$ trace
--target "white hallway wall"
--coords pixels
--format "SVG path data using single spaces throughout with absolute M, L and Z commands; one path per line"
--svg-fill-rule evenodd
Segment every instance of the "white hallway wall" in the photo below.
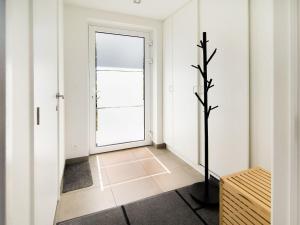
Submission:
M 193 0 L 188 4 L 165 20 L 164 25 L 164 101 L 164 141 L 169 149 L 193 165 L 197 165 L 198 161 L 199 137 L 199 132 L 198 103 L 193 92 L 194 87 L 196 87 L 198 83 L 197 71 L 190 66 L 192 64 L 197 64 L 198 59 L 198 49 L 195 47 L 198 41 L 198 4 L 197 0 Z
M 6 17 L 5 10 L 5 0 L 0 0 L 0 106 L 1 104 L 0 113 L 0 224 L 4 224 L 5 222 L 5 166 L 5 148 L 6 150 L 5 141 L 5 131 L 6 133 L 5 121 L 6 117 L 5 112 L 6 108 L 5 103 L 5 88 L 6 84 L 5 80 L 6 80 L 5 74 L 6 76 L 5 69 L 5 36 L 5 15 Z
M 219 48 L 217 54 L 209 66 L 210 75 L 214 80 L 216 86 L 209 92 L 211 104 L 221 106 L 217 110 L 212 112 L 210 119 L 210 168 L 219 175 L 223 175 L 247 168 L 249 164 L 249 32 L 248 1 L 232 0 L 224 2 L 220 0 L 201 1 L 193 0 L 183 8 L 166 20 L 164 25 L 165 29 L 164 35 L 165 43 L 164 60 L 165 64 L 164 71 L 164 140 L 171 150 L 193 165 L 197 167 L 199 156 L 203 164 L 203 142 L 200 135 L 202 128 L 198 128 L 199 122 L 198 115 L 202 116 L 202 107 L 197 110 L 198 103 L 194 94 L 194 89 L 197 84 L 196 71 L 189 65 L 197 64 L 198 58 L 196 45 L 199 41 L 198 37 L 204 30 L 208 34 L 210 53 L 215 47 Z M 199 154 L 199 145 L 201 149 L 201 158 Z M 199 4 L 199 14 L 196 12 Z
M 25 0 L 23 1 L 15 0 L 6 1 L 6 68 L 7 78 L 6 97 L 7 107 L 6 112 L 7 116 L 6 123 L 6 127 L 7 131 L 6 136 L 6 225 L 33 225 L 32 210 L 32 192 L 33 182 L 32 178 L 33 138 L 33 109 L 32 80 L 31 55 L 31 25 L 31 0 Z
M 64 39 L 65 41 L 65 90 L 66 130 L 66 158 L 70 158 L 83 157 L 89 155 L 89 79 L 88 46 L 88 24 L 109 24 L 115 26 L 123 26 L 130 25 L 142 29 L 152 30 L 154 35 L 154 49 L 158 49 L 152 53 L 154 59 L 152 81 L 152 121 L 153 141 L 156 143 L 162 143 L 162 24 L 160 21 L 113 13 L 97 10 L 90 9 L 69 5 L 65 5 L 64 29 L 65 33 Z
M 274 69 L 273 56 L 274 52 L 273 39 L 273 10 L 269 10 L 273 8 L 273 0 L 250 0 L 250 36 L 251 40 L 250 47 L 250 78 L 251 96 L 250 100 L 251 104 L 250 110 L 250 126 L 251 134 L 250 149 L 251 147 L 250 158 L 251 166 L 261 166 L 271 171 L 272 162 L 273 142 L 273 121 L 274 89 L 273 85 L 274 81 Z

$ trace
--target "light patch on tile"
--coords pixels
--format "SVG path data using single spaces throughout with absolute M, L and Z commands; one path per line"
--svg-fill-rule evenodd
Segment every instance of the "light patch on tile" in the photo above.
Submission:
M 105 170 L 101 170 L 101 168 L 100 161 L 98 156 L 96 156 L 97 167 L 98 177 L 100 185 L 101 190 L 103 191 L 104 189 L 104 185 L 106 185 L 110 183 L 109 180 L 109 179 Z
M 169 152 L 170 153 L 162 154 L 156 156 L 161 163 L 167 168 L 171 171 L 179 167 L 187 166 L 188 164 L 183 161 L 173 154 Z
M 123 162 L 119 163 L 106 166 L 101 166 L 101 168 L 106 168 L 106 169 L 110 168 L 115 167 L 126 165 L 140 162 L 154 158 L 152 157 L 148 157 L 150 158 L 146 158 L 134 160 L 126 162 Z
M 147 174 L 148 175 L 159 174 L 157 173 L 167 172 L 167 170 L 154 158 L 150 158 L 152 159 L 148 159 L 141 162 L 141 163 Z
M 114 167 L 106 168 L 106 170 L 109 180 L 111 184 L 119 183 L 124 181 L 131 180 L 137 178 L 142 177 L 147 175 L 145 171 L 140 162 L 134 162 L 136 163 L 127 164 L 119 166 Z
M 121 182 L 109 185 L 104 187 L 104 188 L 108 188 L 115 187 L 120 185 L 129 183 L 142 180 L 155 177 L 156 176 L 162 175 L 164 174 L 168 174 L 168 172 L 163 172 L 159 173 L 150 175 L 137 178 L 129 180 L 128 180 Z
M 184 171 L 182 167 L 178 167 L 174 169 L 173 169 L 170 174 L 164 174 L 153 177 L 153 178 L 157 183 L 162 190 L 164 191 L 168 191 L 173 190 L 186 186 L 190 185 L 194 183 L 198 182 L 198 179 L 190 174 L 188 172 Z
M 129 162 L 135 160 L 134 154 L 133 154 L 133 149 L 127 150 L 112 152 L 100 154 L 98 155 L 101 163 L 101 166 L 107 166 L 115 164 L 117 164 L 125 162 Z
M 153 156 L 149 150 L 147 149 L 149 148 L 144 147 L 142 148 L 138 148 L 133 150 L 133 152 L 135 159 L 140 160 L 138 159 L 143 159 L 152 158 Z
M 170 173 L 170 171 L 166 165 L 162 162 L 161 163 L 160 159 L 149 150 L 148 150 L 152 155 L 155 160 L 156 158 L 156 161 L 168 172 L 166 173 Z

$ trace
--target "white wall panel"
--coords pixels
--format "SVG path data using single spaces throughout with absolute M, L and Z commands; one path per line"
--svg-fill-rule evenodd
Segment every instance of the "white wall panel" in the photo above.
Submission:
M 251 145 L 250 156 L 251 166 L 260 166 L 266 169 L 271 170 L 273 144 L 273 106 L 274 98 L 273 100 L 274 90 L 273 86 L 274 78 L 274 65 L 273 61 L 274 59 L 273 55 L 274 51 L 273 30 L 273 11 L 269 9 L 273 7 L 273 0 L 267 0 L 263 1 L 259 0 L 253 0 L 249 2 L 251 7 L 250 12 L 251 25 L 250 29 L 251 37 L 251 59 L 250 57 L 251 65 L 250 85 L 251 101 L 251 116 L 250 120 L 251 126 Z
M 163 58 L 164 64 L 163 75 L 164 73 L 163 80 L 163 136 L 164 142 L 170 144 L 168 145 L 173 145 L 173 132 L 174 128 L 173 123 L 173 31 L 172 27 L 173 21 L 172 16 L 164 22 L 164 45 Z
M 33 127 L 32 86 L 32 77 L 31 60 L 32 50 L 30 46 L 31 38 L 31 34 L 30 30 L 31 24 L 31 0 L 25 0 L 23 1 L 15 0 L 6 1 L 6 72 L 7 76 L 6 99 L 6 155 L 6 191 L 5 195 L 6 203 L 6 225 L 33 225 L 32 216 L 32 207 L 33 203 L 32 188 L 33 179 L 32 172 L 32 153 Z
M 209 122 L 209 140 L 210 169 L 220 176 L 247 168 L 249 164 L 249 39 L 248 0 L 231 0 L 224 2 L 220 0 L 194 0 L 165 20 L 164 27 L 164 126 L 164 140 L 170 149 L 192 165 L 199 168 L 198 157 L 203 164 L 204 155 L 202 127 L 199 118 L 203 117 L 202 108 L 194 95 L 194 90 L 197 85 L 201 86 L 202 78 L 197 78 L 197 72 L 189 66 L 202 61 L 202 57 L 197 54 L 199 49 L 195 47 L 198 42 L 199 32 L 202 37 L 202 32 L 206 30 L 209 40 L 209 54 L 217 47 L 219 51 L 209 66 L 209 76 L 213 78 L 216 86 L 209 92 L 209 104 L 221 106 L 217 110 L 212 112 Z
M 197 1 L 194 0 L 176 13 L 173 17 L 173 89 L 174 91 L 173 96 L 174 100 L 173 111 L 174 136 L 173 149 L 179 154 L 188 160 L 194 163 L 197 163 L 198 155 L 198 141 L 199 137 L 198 132 L 198 103 L 193 91 L 198 81 L 197 75 L 198 73 L 195 69 L 191 67 L 191 64 L 197 64 L 198 49 L 196 45 L 198 41 L 198 31 L 197 27 L 198 23 Z
M 6 121 L 6 104 L 5 100 L 6 96 L 5 93 L 6 89 L 5 56 L 5 24 L 6 20 L 5 7 L 5 0 L 0 0 L 0 106 L 1 104 L 0 113 L 0 224 L 4 224 L 5 218 L 5 170 L 6 172 L 5 165 L 5 158 L 6 140 L 5 142 L 6 129 L 5 125 Z
M 200 0 L 200 32 L 207 32 L 209 43 L 210 53 L 214 48 L 218 48 L 217 54 L 211 62 L 208 69 L 210 77 L 214 79 L 215 87 L 209 92 L 210 100 L 210 104 L 220 106 L 217 110 L 212 112 L 209 123 L 210 169 L 220 175 L 224 175 L 248 168 L 249 164 L 249 24 L 248 0 L 229 0 L 225 1 L 219 0 Z
M 193 91 L 197 84 L 197 71 L 191 67 L 191 64 L 197 64 L 198 52 L 196 45 L 198 41 L 198 9 L 198 4 L 197 0 L 193 0 L 167 19 L 164 24 L 164 111 L 164 140 L 170 149 L 187 161 L 196 165 L 198 161 L 198 154 L 199 150 L 198 143 L 199 138 L 198 125 L 198 103 Z

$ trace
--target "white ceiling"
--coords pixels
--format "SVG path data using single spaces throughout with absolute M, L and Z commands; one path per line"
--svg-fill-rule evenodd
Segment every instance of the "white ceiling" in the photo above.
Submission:
M 160 20 L 164 19 L 171 14 L 191 0 L 142 0 L 141 4 L 134 4 L 132 0 L 65 0 L 65 2 L 69 4 L 73 4 L 89 8 L 97 9 L 114 12 L 138 16 L 151 18 Z

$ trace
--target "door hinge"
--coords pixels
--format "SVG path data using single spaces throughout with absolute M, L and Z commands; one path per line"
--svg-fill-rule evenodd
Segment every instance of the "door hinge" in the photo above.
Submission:
M 153 134 L 152 130 L 149 130 L 148 133 L 149 137 L 152 138 L 153 138 Z

